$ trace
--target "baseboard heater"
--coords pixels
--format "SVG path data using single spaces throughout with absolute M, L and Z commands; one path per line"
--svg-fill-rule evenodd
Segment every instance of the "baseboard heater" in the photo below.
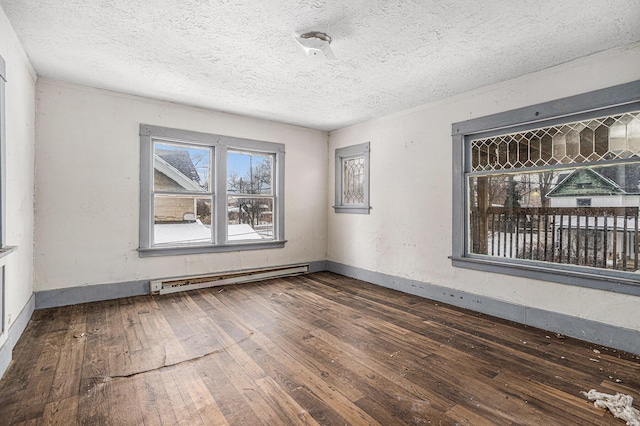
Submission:
M 264 269 L 246 270 L 238 272 L 225 273 L 177 278 L 162 280 L 153 280 L 150 282 L 152 294 L 165 294 L 197 289 L 220 286 L 224 285 L 257 281 L 270 278 L 282 277 L 303 274 L 309 272 L 309 264 L 304 264 L 281 267 Z

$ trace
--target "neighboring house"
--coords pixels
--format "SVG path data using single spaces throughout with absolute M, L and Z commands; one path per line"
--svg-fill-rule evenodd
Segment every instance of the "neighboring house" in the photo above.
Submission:
M 565 174 L 558 177 L 558 184 L 546 195 L 550 200 L 550 207 L 640 207 L 640 193 L 635 168 L 631 169 L 627 166 L 611 168 L 592 168 L 578 169 L 567 175 Z M 630 179 L 630 175 L 636 179 Z
M 183 150 L 168 150 L 156 149 L 154 160 L 154 191 L 182 191 L 199 192 L 203 190 L 203 185 L 191 158 L 188 152 Z M 155 201 L 155 223 L 170 223 L 195 222 L 197 215 L 197 203 L 193 196 L 178 197 L 174 196 L 157 197 Z
M 576 170 L 569 174 L 559 176 L 557 185 L 546 195 L 550 200 L 550 208 L 577 208 L 572 213 L 564 215 L 555 215 L 555 223 L 556 241 L 560 241 L 560 234 L 565 241 L 577 238 L 584 238 L 589 249 L 594 249 L 593 244 L 606 245 L 607 263 L 612 263 L 616 260 L 635 260 L 638 252 L 638 207 L 640 207 L 640 188 L 638 188 L 638 165 L 625 165 L 617 167 L 587 168 Z M 593 234 L 595 230 L 598 234 L 592 239 L 584 237 L 586 230 Z M 626 207 L 636 208 L 631 210 L 623 209 Z

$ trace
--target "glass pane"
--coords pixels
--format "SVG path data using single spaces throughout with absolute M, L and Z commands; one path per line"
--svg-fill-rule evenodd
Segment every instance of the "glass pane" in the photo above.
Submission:
M 344 205 L 355 205 L 364 204 L 364 190 L 364 157 L 344 158 L 342 169 L 343 188 L 342 199 Z
M 577 164 L 595 161 L 640 157 L 640 112 L 636 111 L 620 115 L 569 123 L 538 129 L 472 140 L 470 146 L 472 172 L 505 170 L 536 166 L 547 166 L 557 164 Z
M 191 146 L 175 145 L 155 142 L 154 145 L 154 191 L 185 192 L 209 192 L 210 184 L 210 162 L 211 150 L 208 148 L 203 148 Z
M 247 152 L 233 151 L 228 151 L 227 176 L 227 190 L 228 194 L 245 194 L 250 195 L 254 194 L 271 195 L 273 188 L 273 155 L 269 154 L 260 154 Z
M 154 195 L 154 244 L 177 244 L 212 243 L 211 212 L 212 201 L 211 197 L 205 197 L 170 195 Z
M 639 241 L 638 214 L 640 203 L 640 162 L 601 167 L 577 167 L 560 170 L 475 176 L 469 178 L 469 249 L 471 253 L 515 259 L 523 259 L 628 271 L 639 271 Z
M 231 196 L 228 199 L 228 241 L 255 240 L 273 239 L 274 233 L 274 213 L 273 208 L 274 202 L 274 198 L 241 197 Z

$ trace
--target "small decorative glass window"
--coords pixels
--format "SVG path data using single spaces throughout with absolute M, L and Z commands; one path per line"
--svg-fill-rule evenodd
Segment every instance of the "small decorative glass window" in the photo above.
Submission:
M 364 143 L 343 148 L 336 149 L 335 154 L 336 179 L 335 192 L 335 204 L 334 208 L 337 213 L 369 214 L 370 207 L 369 198 L 369 161 L 370 143 Z

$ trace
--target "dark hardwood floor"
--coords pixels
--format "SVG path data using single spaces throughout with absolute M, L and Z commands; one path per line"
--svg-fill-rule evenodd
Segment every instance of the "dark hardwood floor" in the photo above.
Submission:
M 630 394 L 640 402 L 640 357 L 493 318 L 325 272 L 302 276 L 160 296 L 146 296 L 36 311 L 14 352 L 14 361 L 0 383 L 0 424 L 117 425 L 187 425 L 410 424 L 502 425 L 507 424 L 553 425 L 625 425 L 609 413 L 595 407 L 579 393 L 594 388 L 601 392 Z

